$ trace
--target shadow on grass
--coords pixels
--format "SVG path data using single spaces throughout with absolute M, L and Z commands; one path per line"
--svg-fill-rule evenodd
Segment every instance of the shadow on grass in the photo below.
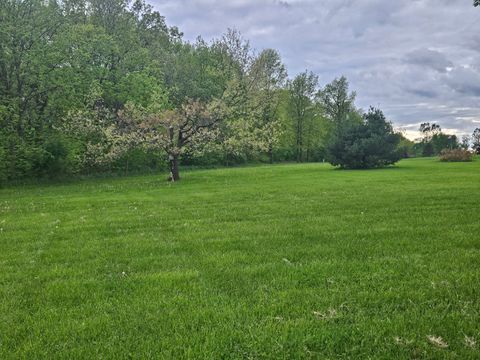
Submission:
M 387 170 L 401 170 L 410 169 L 412 168 L 404 167 L 400 167 L 397 165 L 392 165 L 390 166 L 381 167 L 367 168 L 349 168 L 335 167 L 332 169 L 333 171 L 348 172 L 366 172 L 370 171 Z

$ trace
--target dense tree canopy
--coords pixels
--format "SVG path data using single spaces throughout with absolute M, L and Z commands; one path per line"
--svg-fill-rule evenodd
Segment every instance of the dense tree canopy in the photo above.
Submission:
M 0 180 L 14 180 L 27 177 L 66 176 L 85 173 L 145 171 L 169 168 L 173 180 L 179 179 L 179 165 L 226 165 L 255 161 L 324 161 L 328 144 L 344 136 L 364 136 L 371 123 L 355 107 L 355 92 L 350 92 L 347 79 L 342 76 L 321 88 L 317 74 L 307 71 L 288 79 L 286 68 L 279 53 L 274 49 L 254 50 L 238 31 L 229 29 L 219 38 L 207 43 L 200 37 L 194 42 L 184 41 L 178 28 L 168 26 L 163 16 L 143 0 L 5 0 L 0 2 Z M 445 135 L 434 125 L 424 124 L 422 145 L 423 155 L 434 155 L 457 141 Z
M 314 100 L 318 85 L 318 76 L 310 72 L 305 71 L 297 76 L 288 83 L 289 101 L 289 112 L 288 116 L 292 119 L 295 139 L 296 158 L 297 162 L 303 162 L 305 157 L 309 150 L 308 142 L 308 138 L 311 133 L 311 129 L 314 125 L 315 119 L 317 115 Z
M 417 145 L 421 156 L 431 156 L 438 155 L 445 149 L 454 149 L 458 148 L 462 146 L 467 149 L 469 148 L 469 142 L 465 144 L 460 144 L 456 135 L 450 135 L 443 133 L 440 125 L 433 123 L 431 124 L 427 122 L 421 124 L 419 130 L 423 137 Z
M 476 128 L 473 133 L 472 136 L 472 146 L 474 151 L 478 154 L 480 154 L 480 128 Z
M 398 146 L 402 137 L 397 133 L 395 133 L 391 124 L 387 122 L 384 115 L 380 109 L 371 108 L 363 117 L 363 121 L 359 123 L 352 122 L 338 130 L 328 148 L 328 160 L 334 165 L 349 169 L 361 169 L 382 167 L 396 163 L 401 157 Z

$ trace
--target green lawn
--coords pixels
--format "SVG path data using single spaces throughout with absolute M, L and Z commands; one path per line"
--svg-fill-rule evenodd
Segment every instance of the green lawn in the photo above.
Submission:
M 167 184 L 165 175 L 82 181 L 67 184 L 1 188 L 0 192 L 0 358 L 69 358 L 104 359 L 149 358 L 184 359 L 401 358 L 480 359 L 480 162 L 451 164 L 429 159 L 403 160 L 396 168 L 367 171 L 338 171 L 325 164 L 285 165 L 184 172 L 182 183 Z M 445 348 L 431 343 L 426 336 L 440 336 L 449 346 Z

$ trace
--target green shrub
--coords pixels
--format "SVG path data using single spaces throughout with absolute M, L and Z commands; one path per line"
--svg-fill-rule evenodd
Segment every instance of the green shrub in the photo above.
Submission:
M 463 149 L 444 149 L 443 151 L 442 149 L 440 156 L 440 160 L 444 162 L 469 162 L 473 160 L 473 156 L 475 155 L 471 152 L 467 150 Z

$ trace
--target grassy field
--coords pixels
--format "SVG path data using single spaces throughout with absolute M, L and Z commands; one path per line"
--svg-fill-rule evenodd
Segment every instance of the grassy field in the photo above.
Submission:
M 104 359 L 149 358 L 184 359 L 401 358 L 480 359 L 480 161 L 457 164 L 440 163 L 433 159 L 403 160 L 396 168 L 368 171 L 338 171 L 324 164 L 287 165 L 185 172 L 183 182 L 172 185 L 164 181 L 166 175 L 85 181 L 60 185 L 13 187 L 0 190 L 0 358 L 69 358 Z

